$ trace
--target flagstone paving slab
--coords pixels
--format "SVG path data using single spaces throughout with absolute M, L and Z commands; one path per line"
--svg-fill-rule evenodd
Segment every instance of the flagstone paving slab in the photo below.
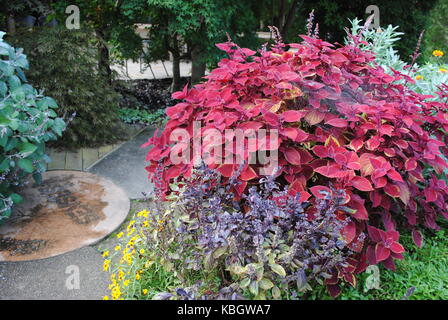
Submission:
M 77 249 L 78 248 L 96 243 L 118 228 L 128 215 L 130 207 L 129 199 L 123 190 L 108 179 L 91 173 L 76 171 L 49 171 L 43 174 L 43 184 L 36 185 L 31 183 L 21 190 L 24 201 L 15 207 L 12 215 L 5 223 L 0 226 L 0 261 L 22 261 L 46 258 Z

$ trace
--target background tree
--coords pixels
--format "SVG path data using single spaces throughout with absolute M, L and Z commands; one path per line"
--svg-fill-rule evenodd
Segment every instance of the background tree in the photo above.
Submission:
M 425 46 L 424 56 L 427 60 L 432 58 L 432 52 L 437 49 L 442 51 L 446 54 L 442 57 L 440 59 L 448 63 L 448 29 L 447 25 L 448 9 L 448 0 L 438 0 L 436 4 L 430 12 L 426 21 L 426 30 L 424 38 L 424 48 Z
M 151 25 L 149 29 L 150 40 L 148 57 L 150 61 L 166 58 L 167 52 L 171 53 L 173 60 L 173 79 L 172 90 L 178 90 L 180 86 L 180 59 L 191 58 L 192 62 L 192 83 L 198 83 L 205 74 L 206 65 L 215 63 L 222 56 L 216 49 L 215 44 L 226 40 L 226 32 L 238 43 L 246 45 L 254 44 L 256 40 L 254 34 L 257 27 L 257 21 L 253 8 L 256 4 L 254 0 L 237 2 L 229 0 L 193 0 L 189 1 L 175 0 L 148 0 Z
M 320 37 L 328 41 L 342 43 L 345 33 L 344 28 L 349 25 L 348 19 L 360 18 L 367 19 L 366 8 L 373 3 L 368 0 L 353 0 L 349 1 L 341 0 L 322 0 L 318 1 L 312 0 L 262 0 L 258 14 L 263 26 L 274 25 L 278 27 L 287 42 L 296 40 L 298 34 L 305 32 L 306 20 L 310 12 L 314 10 L 315 22 L 319 24 Z M 415 49 L 419 34 L 432 22 L 427 17 L 430 10 L 434 7 L 436 0 L 421 1 L 417 0 L 377 0 L 374 4 L 378 6 L 380 11 L 380 25 L 385 26 L 390 24 L 400 26 L 399 31 L 404 32 L 406 36 L 397 44 L 397 48 L 403 57 L 408 57 Z M 438 13 L 446 16 L 446 11 L 440 9 Z M 446 3 L 448 0 L 439 0 Z
M 112 77 L 111 67 L 110 45 L 115 43 L 115 48 L 119 49 L 123 59 L 136 59 L 141 52 L 142 48 L 141 39 L 135 32 L 134 24 L 143 20 L 147 17 L 146 4 L 146 0 L 64 0 L 55 2 L 53 6 L 61 20 L 66 18 L 65 9 L 68 5 L 77 5 L 80 9 L 80 20 L 82 27 L 87 27 L 92 28 L 97 39 L 99 56 L 99 70 L 103 74 L 111 81 Z

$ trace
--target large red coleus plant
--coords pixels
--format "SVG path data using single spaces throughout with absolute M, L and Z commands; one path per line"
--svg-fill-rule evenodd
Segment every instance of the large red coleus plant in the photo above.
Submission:
M 415 243 L 421 245 L 420 225 L 438 230 L 437 220 L 440 215 L 448 219 L 447 195 L 448 188 L 441 176 L 447 165 L 443 157 L 448 153 L 446 145 L 448 125 L 447 87 L 442 87 L 438 95 L 445 98 L 445 103 L 432 101 L 428 97 L 412 91 L 404 84 L 412 78 L 393 70 L 392 76 L 375 64 L 373 55 L 358 48 L 360 41 L 356 36 L 351 44 L 337 47 L 314 37 L 302 36 L 304 42 L 287 45 L 295 51 L 284 51 L 284 44 L 278 43 L 269 51 L 264 49 L 257 52 L 239 47 L 230 41 L 216 45 L 228 54 L 209 75 L 206 82 L 173 94 L 174 98 L 184 101 L 166 110 L 169 120 L 162 134 L 154 135 L 144 146 L 154 145 L 147 155 L 149 177 L 154 175 L 161 162 L 163 179 L 157 185 L 167 194 L 171 180 L 187 178 L 193 169 L 193 162 L 173 165 L 169 156 L 173 143 L 169 138 L 174 129 L 183 128 L 193 135 L 193 121 L 200 121 L 203 129 L 213 128 L 223 132 L 227 129 L 278 129 L 279 172 L 277 180 L 289 186 L 291 193 L 300 193 L 301 199 L 306 200 L 312 194 L 318 198 L 330 183 L 337 188 L 345 189 L 350 200 L 346 206 L 352 208 L 351 221 L 342 234 L 344 238 L 357 253 L 348 267 L 338 272 L 326 282 L 334 295 L 338 292 L 338 283 L 342 278 L 354 285 L 355 279 L 353 274 L 363 271 L 368 264 L 384 263 L 387 268 L 394 269 L 394 258 L 402 258 L 403 247 L 399 243 L 397 226 L 411 229 Z M 241 183 L 235 192 L 238 196 L 246 191 L 248 185 L 257 184 L 260 177 L 260 164 L 246 164 L 239 177 Z M 241 169 L 237 164 L 211 165 L 223 174 L 224 182 Z M 234 141 L 223 139 L 222 144 L 247 160 L 249 153 L 234 149 Z M 257 149 L 271 149 L 265 144 L 259 143 Z M 357 236 L 364 232 L 368 234 L 367 240 Z

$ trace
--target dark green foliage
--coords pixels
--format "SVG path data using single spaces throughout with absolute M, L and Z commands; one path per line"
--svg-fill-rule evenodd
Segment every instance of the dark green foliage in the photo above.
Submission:
M 348 20 L 357 17 L 364 20 L 367 18 L 366 9 L 369 5 L 373 4 L 378 6 L 380 13 L 380 26 L 386 26 L 390 24 L 399 26 L 399 31 L 406 34 L 397 46 L 399 53 L 408 60 L 409 55 L 415 50 L 419 35 L 424 30 L 427 19 L 428 12 L 433 6 L 436 0 L 428 0 L 424 1 L 416 0 L 379 0 L 374 2 L 365 0 L 343 1 L 323 0 L 321 1 L 305 1 L 301 7 L 301 13 L 306 16 L 313 8 L 315 11 L 315 22 L 319 23 L 320 35 L 331 42 L 341 42 L 346 33 L 343 28 L 349 25 Z
M 154 125 L 158 127 L 162 127 L 165 123 L 167 121 L 164 109 L 159 109 L 155 111 L 149 112 L 146 110 L 139 109 L 121 108 L 119 111 L 119 118 L 124 122 L 130 124 L 143 124 Z
M 28 68 L 28 62 L 21 50 L 17 50 L 2 40 L 4 33 L 0 31 L 0 223 L 11 214 L 12 206 L 22 201 L 21 196 L 16 193 L 18 188 L 25 183 L 31 174 L 38 183 L 41 179 L 40 175 L 45 169 L 45 165 L 49 158 L 45 154 L 45 143 L 60 136 L 65 127 L 64 121 L 56 116 L 57 104 L 52 98 L 45 97 L 26 82 L 23 70 Z
M 69 118 L 76 112 L 74 120 L 70 123 L 67 130 L 58 145 L 68 148 L 84 146 L 95 146 L 115 142 L 120 135 L 117 120 L 119 96 L 102 76 L 98 75 L 98 59 L 96 45 L 91 39 L 92 32 L 88 30 L 75 31 L 62 28 L 47 28 L 36 28 L 31 32 L 24 32 L 19 34 L 12 39 L 16 46 L 25 48 L 32 67 L 28 75 L 29 81 L 38 88 L 42 89 L 56 100 L 60 106 L 58 113 L 65 118 Z
M 425 36 L 424 39 L 424 45 L 425 51 L 422 53 L 426 61 L 432 59 L 432 54 L 433 50 L 441 50 L 446 54 L 440 58 L 441 63 L 442 62 L 448 63 L 448 29 L 447 25 L 448 7 L 448 0 L 438 0 L 436 4 L 429 14 L 425 21 L 427 23 Z

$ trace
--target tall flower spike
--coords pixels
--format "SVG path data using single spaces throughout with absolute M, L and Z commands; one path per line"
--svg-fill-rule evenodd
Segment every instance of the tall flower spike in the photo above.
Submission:
M 280 32 L 277 27 L 273 26 L 268 26 L 273 36 L 274 40 L 273 52 L 277 52 L 278 53 L 284 51 L 282 50 L 285 46 L 285 44 L 283 42 L 283 40 Z
M 410 55 L 410 57 L 412 60 L 410 69 L 412 70 L 416 60 L 421 54 L 419 51 L 420 51 L 420 48 L 424 33 L 425 33 L 425 30 L 423 30 L 420 34 L 417 43 L 416 48 L 412 55 Z
M 316 38 L 319 38 L 319 25 L 317 22 L 314 30 L 314 35 L 312 35 Z
M 312 36 L 312 32 L 314 21 L 314 9 L 310 12 L 309 17 L 307 20 L 307 36 Z

